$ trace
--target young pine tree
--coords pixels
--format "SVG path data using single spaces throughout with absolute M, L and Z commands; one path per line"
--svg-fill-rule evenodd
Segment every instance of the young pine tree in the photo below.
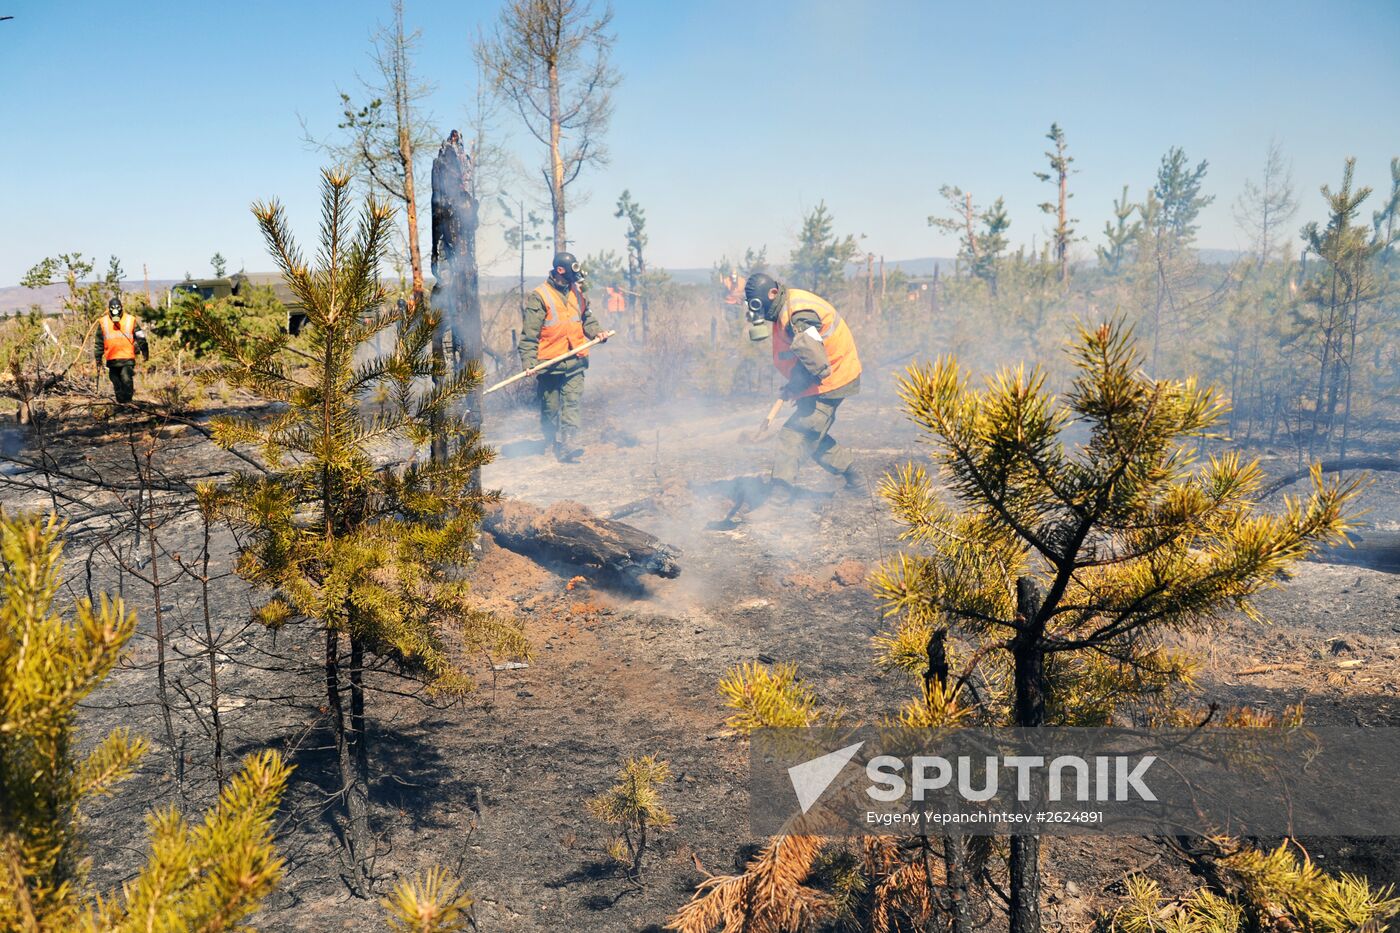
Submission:
M 190 826 L 174 808 L 159 809 L 149 817 L 150 847 L 145 867 L 118 891 L 97 896 L 87 878 L 88 860 L 83 856 L 83 802 L 107 794 L 130 774 L 149 746 L 124 728 L 114 730 L 79 761 L 75 753 L 77 705 L 112 671 L 135 629 L 137 619 L 117 600 L 79 601 L 68 620 L 55 613 L 54 600 L 61 586 L 59 528 L 53 521 L 0 515 L 0 593 L 4 594 L 0 614 L 0 929 L 47 933 L 152 930 L 210 931 L 236 929 L 278 882 L 282 864 L 272 847 L 272 821 L 290 770 L 272 751 L 250 757 L 199 826 Z M 104 825 L 101 836 L 115 839 L 124 830 Z
M 455 874 L 435 865 L 410 879 L 403 879 L 395 887 L 391 895 L 379 901 L 386 914 L 386 926 L 394 933 L 458 933 L 473 927 L 470 911 L 473 901 Z
M 648 242 L 645 211 L 630 194 L 630 190 L 624 190 L 617 201 L 614 217 L 626 220 L 628 225 L 626 230 L 628 305 L 635 312 L 640 303 L 644 317 L 645 304 L 642 293 L 642 281 L 647 272 L 646 261 L 646 249 Z M 645 317 L 643 321 L 643 335 L 647 333 Z
M 627 759 L 617 774 L 614 786 L 602 794 L 589 800 L 586 807 L 591 816 L 605 824 L 618 827 L 619 834 L 609 846 L 608 853 L 616 862 L 625 867 L 630 878 L 638 879 L 648 843 L 649 832 L 671 825 L 673 818 L 661 802 L 660 792 L 670 776 L 669 763 L 652 755 Z
M 320 627 L 324 636 L 324 686 L 336 753 L 351 887 L 364 895 L 373 844 L 368 794 L 370 764 L 366 732 L 366 667 L 371 654 L 396 662 L 400 670 L 425 680 L 440 695 L 468 692 L 473 682 L 451 661 L 450 638 L 459 650 L 526 652 L 521 633 L 474 608 L 459 569 L 468 562 L 486 496 L 472 488 L 472 472 L 491 458 L 460 413 L 458 404 L 482 378 L 479 363 L 450 373 L 431 350 L 436 317 L 425 305 L 407 312 L 386 311 L 378 271 L 392 212 L 371 197 L 357 223 L 352 220 L 348 175 L 328 170 L 323 175 L 323 216 L 317 269 L 309 267 L 293 240 L 280 203 L 254 204 L 254 213 L 289 287 L 307 314 L 305 351 L 288 348 L 286 334 L 250 343 L 212 320 L 209 325 L 229 359 L 219 375 L 275 405 L 266 418 L 224 418 L 215 423 L 215 440 L 227 447 L 249 445 L 259 453 L 266 468 L 237 476 L 225 492 L 224 512 L 244 536 L 238 571 L 274 596 L 260 612 L 270 626 L 301 619 Z M 446 459 L 405 464 L 396 458 L 406 449 L 418 453 L 431 443 L 436 429 L 450 441 Z M 374 355 L 369 348 L 380 335 L 393 342 L 388 352 Z
M 1375 297 L 1376 283 L 1372 262 L 1385 245 L 1358 220 L 1361 207 L 1373 190 L 1367 186 L 1353 187 L 1355 159 L 1346 159 L 1341 187 L 1335 192 L 1325 184 L 1321 190 L 1328 207 L 1328 221 L 1324 228 L 1311 221 L 1301 231 L 1308 251 L 1320 259 L 1321 273 L 1304 283 L 1303 300 L 1294 311 L 1295 325 L 1303 338 L 1312 344 L 1319 366 L 1313 409 L 1309 454 L 1315 454 L 1319 445 L 1326 446 L 1332 442 L 1338 405 L 1344 407 L 1340 456 L 1346 455 L 1358 336 L 1362 333 L 1362 314 L 1365 304 Z
M 1113 202 L 1114 221 L 1106 221 L 1104 231 L 1105 245 L 1096 248 L 1100 266 L 1110 275 L 1117 275 L 1121 269 L 1133 244 L 1137 239 L 1140 227 L 1140 221 L 1130 221 L 1133 215 L 1138 212 L 1138 205 L 1128 200 L 1128 186 L 1124 185 L 1121 196 Z
M 834 233 L 834 218 L 822 201 L 816 208 L 804 216 L 797 246 L 791 253 L 789 258 L 791 283 L 797 287 L 828 296 L 844 282 L 846 265 L 854 258 L 857 248 L 853 236 L 840 237 Z
M 1004 371 L 977 389 L 951 357 L 909 371 L 900 388 L 909 414 L 937 449 L 934 460 L 957 507 L 944 504 L 925 470 L 911 466 L 885 481 L 881 490 L 918 550 L 885 567 L 875 584 L 887 608 L 919 621 L 935 615 L 1011 667 L 1010 726 L 1035 727 L 1085 721 L 1085 689 L 1134 676 L 1166 684 L 1183 678 L 1188 665 L 1163 645 L 1170 633 L 1207 630 L 1227 608 L 1252 613 L 1250 598 L 1313 548 L 1343 537 L 1355 484 L 1325 484 L 1315 472 L 1313 494 L 1305 501 L 1289 500 L 1282 514 L 1263 514 L 1255 508 L 1264 479 L 1258 464 L 1227 455 L 1197 464 L 1193 446 L 1218 422 L 1224 407 L 1215 393 L 1188 381 L 1156 381 L 1142 374 L 1142 358 L 1123 326 L 1108 324 L 1080 332 L 1071 349 L 1077 374 L 1063 400 L 1048 392 L 1042 372 L 1022 368 Z M 1012 933 L 1039 931 L 1038 837 L 1016 836 L 1010 844 Z
M 1216 867 L 1224 882 L 1220 891 L 1201 887 L 1180 898 L 1166 899 L 1157 883 L 1139 874 L 1127 877 L 1125 903 L 1102 917 L 1096 929 L 1114 933 L 1248 933 L 1259 930 L 1300 930 L 1315 933 L 1347 933 L 1370 930 L 1383 931 L 1400 912 L 1400 902 L 1391 886 L 1373 887 L 1366 879 L 1351 875 L 1328 876 L 1304 853 L 1300 862 L 1285 843 L 1270 851 L 1245 846 L 1220 858 Z
M 1139 206 L 1140 220 L 1138 241 L 1135 247 L 1138 280 L 1151 285 L 1145 300 L 1152 327 L 1151 373 L 1157 374 L 1163 332 L 1169 326 L 1180 328 L 1185 289 L 1195 263 L 1193 250 L 1200 212 L 1215 200 L 1201 191 L 1209 164 L 1204 160 L 1190 169 L 1185 151 L 1173 146 L 1162 158 L 1154 185 L 1149 190 L 1145 201 Z
M 985 282 L 992 294 L 996 294 L 998 273 L 1008 242 L 1007 231 L 1010 225 L 1003 198 L 999 197 L 988 209 L 982 210 L 973 202 L 971 194 L 955 186 L 943 185 L 938 192 L 947 204 L 949 215 L 943 218 L 933 214 L 928 217 L 929 226 L 958 235 L 960 242 L 958 260 L 972 276 Z

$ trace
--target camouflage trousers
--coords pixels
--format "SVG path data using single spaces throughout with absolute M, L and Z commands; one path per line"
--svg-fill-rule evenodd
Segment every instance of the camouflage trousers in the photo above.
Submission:
M 583 393 L 585 371 L 579 370 L 562 374 L 544 373 L 537 377 L 536 388 L 540 409 L 541 426 L 546 442 L 552 445 L 561 429 L 567 433 L 575 431 L 581 426 L 580 405 Z
M 797 400 L 795 412 L 785 422 L 778 438 L 778 450 L 772 472 L 772 479 L 794 484 L 802 462 L 809 458 L 832 474 L 843 474 L 853 465 L 853 457 L 850 451 L 831 438 L 829 433 L 842 398 L 824 399 L 817 396 L 808 396 Z

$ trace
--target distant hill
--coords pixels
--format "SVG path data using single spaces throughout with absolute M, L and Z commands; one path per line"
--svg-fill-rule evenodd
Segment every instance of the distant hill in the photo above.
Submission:
M 56 313 L 62 308 L 62 302 L 67 293 L 67 285 L 51 285 L 32 290 L 19 285 L 0 286 L 0 315 L 6 316 L 26 311 L 36 304 L 45 312 Z M 157 300 L 173 285 L 179 280 L 151 280 L 150 285 L 152 294 Z M 144 282 L 123 281 L 123 291 L 138 293 L 144 290 Z
M 49 313 L 60 309 L 66 286 L 54 285 L 32 290 L 18 285 L 0 286 L 0 315 L 8 315 L 23 311 L 36 304 Z M 932 276 L 936 268 L 941 275 L 951 274 L 955 266 L 955 259 L 941 257 L 917 258 L 885 261 L 886 272 L 898 270 L 911 277 Z M 676 283 L 691 285 L 705 285 L 711 281 L 712 270 L 708 268 L 678 268 L 665 270 Z M 1239 250 L 1201 249 L 1198 254 L 1202 262 L 1211 265 L 1230 265 L 1246 254 Z M 514 276 L 482 275 L 481 280 L 482 291 L 488 294 L 505 292 L 517 286 L 518 278 Z M 171 286 L 181 280 L 163 279 L 149 282 L 153 298 L 159 302 Z M 278 273 L 247 273 L 250 280 L 258 284 L 270 284 L 279 280 Z M 847 264 L 846 273 L 851 278 L 865 275 L 865 262 Z M 131 294 L 144 291 L 144 282 L 126 280 L 122 288 Z M 527 276 L 527 288 L 539 281 L 535 275 Z M 1081 261 L 1091 265 L 1096 261 L 1092 257 Z

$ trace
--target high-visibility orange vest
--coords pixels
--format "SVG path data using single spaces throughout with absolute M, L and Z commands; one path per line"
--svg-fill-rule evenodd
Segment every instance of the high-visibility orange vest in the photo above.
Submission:
M 537 356 L 537 360 L 541 362 L 563 354 L 587 341 L 583 326 L 583 316 L 580 295 L 576 288 L 570 288 L 567 296 L 562 295 L 551 285 L 546 283 L 539 286 L 534 292 L 542 301 L 546 310 L 546 317 L 540 332 Z M 587 350 L 578 355 L 587 357 Z
M 607 296 L 607 310 L 611 313 L 623 313 L 626 309 L 626 301 L 625 296 L 620 288 L 610 286 L 606 288 Z
M 134 360 L 136 356 L 136 344 L 135 339 L 136 321 L 132 315 L 124 312 L 117 323 L 112 322 L 110 314 L 103 314 L 100 320 L 103 334 L 104 360 L 108 362 L 127 360 Z
M 792 337 L 789 332 L 791 317 L 798 311 L 814 311 L 820 318 L 819 338 L 824 345 L 831 371 L 821 382 L 806 389 L 800 396 L 820 395 L 842 387 L 854 381 L 862 371 L 853 334 L 831 304 L 813 293 L 788 287 L 784 304 L 773 327 L 773 355 L 775 366 L 788 379 L 799 362 L 791 352 Z

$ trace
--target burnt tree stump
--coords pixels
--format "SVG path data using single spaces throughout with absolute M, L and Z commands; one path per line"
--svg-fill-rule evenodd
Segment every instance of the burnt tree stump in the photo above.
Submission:
M 480 375 L 483 346 L 478 266 L 476 256 L 476 233 L 479 223 L 479 204 L 475 194 L 474 167 L 458 131 L 453 129 L 441 147 L 433 163 L 431 178 L 431 219 L 432 239 L 431 266 L 434 277 L 433 304 L 441 316 L 438 332 L 434 340 L 434 356 L 443 359 L 444 330 L 450 335 L 453 364 L 457 371 L 474 366 Z M 467 398 L 467 421 L 479 436 L 482 425 L 482 394 L 479 382 Z M 480 469 L 473 472 L 473 487 L 480 491 Z M 435 459 L 442 459 L 446 452 L 435 449 Z

